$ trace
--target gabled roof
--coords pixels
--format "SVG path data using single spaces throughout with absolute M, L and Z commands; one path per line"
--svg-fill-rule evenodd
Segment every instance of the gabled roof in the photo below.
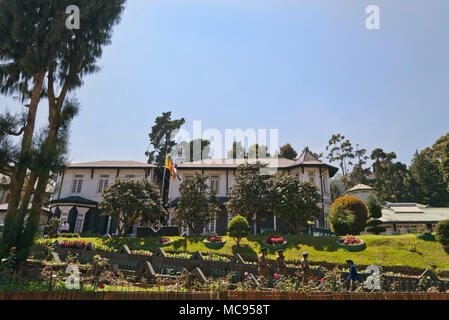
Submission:
M 363 184 L 358 184 L 354 186 L 345 192 L 346 193 L 355 191 L 366 190 L 371 190 L 375 191 L 373 190 L 375 189 L 370 186 Z
M 183 170 L 220 169 L 236 169 L 239 165 L 251 163 L 255 163 L 258 161 L 266 163 L 269 168 L 292 169 L 298 167 L 324 167 L 329 169 L 330 177 L 334 176 L 339 169 L 327 164 L 317 159 L 307 150 L 296 160 L 292 160 L 284 158 L 241 159 L 226 158 L 220 159 L 207 159 L 191 162 L 186 162 L 178 165 L 177 168 Z
M 306 148 L 306 149 L 302 155 L 296 160 L 294 166 L 319 166 L 326 167 L 329 171 L 330 177 L 332 177 L 338 172 L 338 168 L 325 163 L 318 159 Z
M 132 160 L 127 160 L 123 161 L 119 160 L 103 160 L 99 161 L 96 161 L 80 163 L 74 163 L 66 165 L 67 168 L 150 168 L 155 167 L 154 165 L 140 162 Z
M 95 206 L 99 203 L 98 202 L 81 197 L 77 196 L 74 196 L 70 197 L 58 199 L 57 199 L 50 201 L 49 204 L 54 206 L 57 205 L 68 204 L 72 204 L 76 205 L 77 204 L 82 205 Z
M 255 159 L 241 159 L 225 158 L 220 159 L 205 159 L 197 161 L 190 162 L 186 162 L 178 165 L 178 169 L 216 169 L 225 168 L 234 169 L 243 164 L 254 163 L 259 162 L 263 163 L 267 163 L 268 167 L 273 167 L 286 168 L 294 165 L 294 161 L 287 159 L 283 158 L 273 159 L 269 158 Z

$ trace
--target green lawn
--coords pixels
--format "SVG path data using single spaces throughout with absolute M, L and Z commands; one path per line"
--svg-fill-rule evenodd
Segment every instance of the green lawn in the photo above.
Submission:
M 300 260 L 302 251 L 308 251 L 310 261 L 325 261 L 335 263 L 344 263 L 348 259 L 354 260 L 356 264 L 362 265 L 407 266 L 426 269 L 433 265 L 437 266 L 437 271 L 449 270 L 449 256 L 437 241 L 427 241 L 419 239 L 414 235 L 387 236 L 365 235 L 359 237 L 365 241 L 367 248 L 360 252 L 349 252 L 336 246 L 336 237 L 312 237 L 304 235 L 285 236 L 289 243 L 284 253 L 288 260 Z M 264 240 L 264 236 L 252 236 L 247 239 L 242 239 L 240 248 L 232 238 L 226 237 L 226 245 L 221 250 L 213 250 L 206 248 L 202 242 L 203 238 L 189 238 L 186 247 L 184 238 L 178 237 L 170 237 L 175 242 L 164 249 L 169 250 L 179 250 L 193 252 L 198 250 L 202 252 L 214 252 L 231 255 L 239 252 L 244 257 L 250 257 L 255 258 L 260 251 L 260 242 Z M 144 249 L 154 251 L 157 247 L 155 238 L 76 238 L 66 240 L 83 240 L 111 247 L 117 248 L 126 243 L 130 249 Z M 270 250 L 268 258 L 275 258 L 276 252 Z

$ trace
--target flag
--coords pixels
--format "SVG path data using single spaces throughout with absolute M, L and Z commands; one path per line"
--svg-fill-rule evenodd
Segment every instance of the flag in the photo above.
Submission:
M 166 159 L 166 163 L 165 167 L 170 170 L 171 174 L 173 174 L 173 164 L 170 157 L 167 155 Z
M 177 181 L 176 180 L 177 177 L 181 182 L 181 178 L 178 174 L 177 166 L 175 163 L 173 170 L 173 181 Z

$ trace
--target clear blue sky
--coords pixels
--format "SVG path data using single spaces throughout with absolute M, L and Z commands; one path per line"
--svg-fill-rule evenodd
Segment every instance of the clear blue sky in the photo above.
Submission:
M 115 29 L 113 44 L 107 47 L 99 64 L 103 71 L 85 78 L 85 85 L 75 93 L 83 108 L 72 129 L 70 158 L 73 162 L 108 159 L 130 159 L 146 161 L 144 153 L 149 143 L 147 135 L 154 120 L 161 112 L 171 110 L 176 118 L 185 117 L 189 129 L 193 120 L 201 120 L 203 128 L 243 128 L 279 128 L 280 143 L 290 142 L 299 153 L 306 144 L 317 152 L 323 151 L 331 134 L 339 132 L 370 151 L 377 147 L 396 152 L 400 160 L 408 163 L 416 150 L 430 145 L 439 137 L 449 131 L 449 1 L 445 0 L 306 0 L 129 0 L 121 22 Z M 370 31 L 365 28 L 365 7 L 372 3 L 380 7 L 380 30 Z M 0 96 L 0 106 L 15 110 L 18 103 Z M 42 103 L 38 121 L 46 122 L 46 103 Z

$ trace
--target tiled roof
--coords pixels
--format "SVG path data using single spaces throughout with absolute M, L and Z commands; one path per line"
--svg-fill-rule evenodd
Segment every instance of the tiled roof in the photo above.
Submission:
M 155 167 L 154 165 L 140 162 L 131 160 L 122 161 L 116 160 L 104 160 L 100 161 L 96 161 L 80 163 L 75 163 L 69 164 L 65 167 L 70 168 L 148 168 Z
M 382 211 L 382 217 L 379 219 L 385 223 L 436 223 L 443 220 L 449 219 L 449 208 L 420 208 L 421 212 L 409 213 L 395 213 L 393 210 L 384 208 Z

